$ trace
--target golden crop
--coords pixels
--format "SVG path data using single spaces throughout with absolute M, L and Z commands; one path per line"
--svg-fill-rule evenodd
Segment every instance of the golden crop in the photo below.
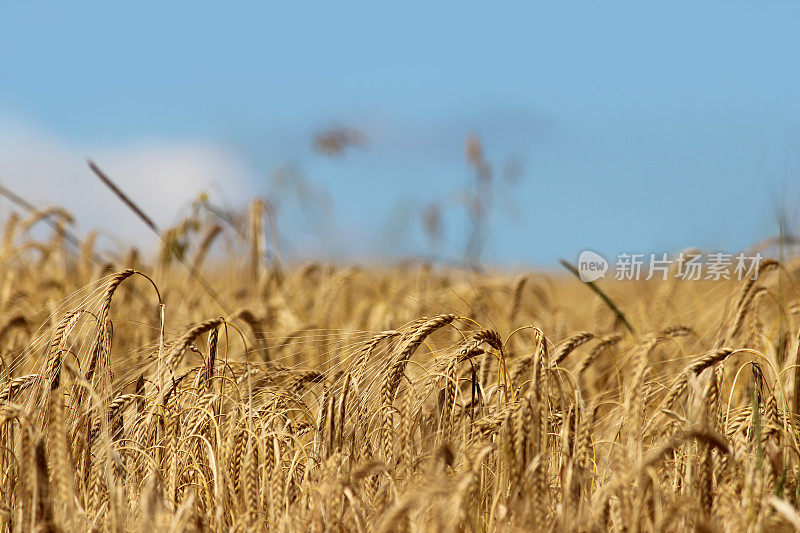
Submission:
M 221 227 L 207 227 L 206 238 L 184 239 L 174 231 L 164 244 L 168 258 L 174 245 L 214 291 L 215 298 L 182 265 L 168 261 L 141 262 L 133 253 L 99 263 L 90 237 L 75 251 L 65 240 L 66 214 L 50 211 L 8 220 L 0 250 L 0 524 L 7 531 L 326 531 L 751 530 L 796 528 L 800 458 L 797 275 L 791 265 L 766 262 L 755 282 L 599 282 L 604 294 L 622 311 L 634 330 L 630 332 L 601 298 L 566 273 L 472 273 L 411 262 L 390 267 L 264 264 L 255 243 L 249 253 L 205 257 Z M 56 221 L 56 231 L 43 240 L 31 237 L 28 228 L 44 218 Z

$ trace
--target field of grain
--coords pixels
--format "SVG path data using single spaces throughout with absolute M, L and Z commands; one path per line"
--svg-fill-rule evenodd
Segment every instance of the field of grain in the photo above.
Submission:
M 554 531 L 727 531 L 799 528 L 800 435 L 796 429 L 800 400 L 798 275 L 792 262 L 764 261 L 755 281 L 598 282 L 598 286 L 630 323 L 630 329 L 606 302 L 567 272 L 475 272 L 413 262 L 378 268 L 320 264 L 284 265 L 263 253 L 264 229 L 253 223 L 239 233 L 215 225 L 165 233 L 161 258 L 150 261 L 123 250 L 116 259 L 101 258 L 92 235 L 73 246 L 68 214 L 55 210 L 8 218 L 0 245 L 0 523 L 3 531 Z M 215 239 L 229 239 L 232 245 L 207 255 Z

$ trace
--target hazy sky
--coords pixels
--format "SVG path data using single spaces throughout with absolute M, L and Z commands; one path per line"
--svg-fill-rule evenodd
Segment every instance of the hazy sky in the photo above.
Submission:
M 139 223 L 120 209 L 84 166 L 90 155 L 164 225 L 173 221 L 177 210 L 203 189 L 234 203 L 269 190 L 269 177 L 277 167 L 291 165 L 302 171 L 314 188 L 327 191 L 332 209 L 316 218 L 285 205 L 281 212 L 284 237 L 296 254 L 362 258 L 431 253 L 419 223 L 422 209 L 433 201 L 445 207 L 445 239 L 435 253 L 458 258 L 468 233 L 460 192 L 474 179 L 464 159 L 465 139 L 479 134 L 498 182 L 508 161 L 522 162 L 525 170 L 519 182 L 498 187 L 485 258 L 498 263 L 552 264 L 587 247 L 606 253 L 671 251 L 691 246 L 737 251 L 776 233 L 781 205 L 794 223 L 800 204 L 800 4 L 796 2 L 640 2 L 444 3 L 422 2 L 218 3 L 212 8 L 201 2 L 55 3 L 11 1 L 0 6 L 0 182 L 41 204 L 60 203 L 77 214 L 81 232 L 97 225 L 125 240 L 146 244 L 149 238 Z M 337 124 L 359 128 L 368 143 L 335 159 L 313 152 L 311 140 L 316 131 Z

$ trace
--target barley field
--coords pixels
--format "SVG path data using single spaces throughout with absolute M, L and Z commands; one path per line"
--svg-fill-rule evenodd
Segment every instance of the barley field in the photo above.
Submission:
M 565 270 L 546 272 L 472 271 L 411 261 L 391 266 L 356 266 L 315 263 L 290 265 L 263 258 L 264 228 L 254 223 L 239 232 L 209 224 L 187 233 L 185 224 L 165 233 L 161 255 L 148 261 L 131 249 L 111 259 L 96 252 L 95 234 L 73 243 L 69 214 L 57 209 L 7 218 L 2 235 L 0 281 L 0 522 L 4 531 L 688 531 L 792 530 L 800 527 L 800 436 L 796 427 L 800 401 L 800 297 L 796 262 L 763 261 L 756 280 L 701 282 L 680 281 L 598 282 L 596 293 Z M 209 254 L 219 239 L 234 244 Z

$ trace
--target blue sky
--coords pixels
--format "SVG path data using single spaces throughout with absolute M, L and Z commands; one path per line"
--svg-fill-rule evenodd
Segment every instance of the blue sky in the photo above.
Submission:
M 522 161 L 525 170 L 519 183 L 498 186 L 484 259 L 493 263 L 551 265 L 588 247 L 605 253 L 673 251 L 692 246 L 737 251 L 776 233 L 781 205 L 794 223 L 800 189 L 800 4 L 793 2 L 700 2 L 392 3 L 230 3 L 207 6 L 201 2 L 65 3 L 5 2 L 0 9 L 0 182 L 40 203 L 61 203 L 76 213 L 81 231 L 97 225 L 125 240 L 147 245 L 149 237 L 136 221 L 108 208 L 114 202 L 84 168 L 84 159 L 91 155 L 165 225 L 201 188 L 219 192 L 235 204 L 254 194 L 266 194 L 273 169 L 289 164 L 301 170 L 314 187 L 328 192 L 331 208 L 322 223 L 287 205 L 281 213 L 284 238 L 295 255 L 361 259 L 431 254 L 419 221 L 421 208 L 434 201 L 444 206 L 445 240 L 434 249 L 438 256 L 459 257 L 468 229 L 458 195 L 473 179 L 464 157 L 465 139 L 478 134 L 498 177 L 508 160 Z M 337 125 L 355 126 L 367 136 L 367 144 L 335 159 L 313 152 L 311 138 L 318 130 Z

